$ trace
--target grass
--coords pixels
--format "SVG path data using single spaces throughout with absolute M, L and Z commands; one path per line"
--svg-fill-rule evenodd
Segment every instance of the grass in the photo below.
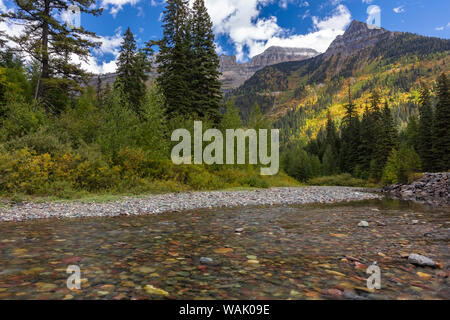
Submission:
M 348 174 L 343 174 L 341 175 L 328 176 L 322 177 L 314 178 L 308 181 L 308 185 L 321 186 L 334 186 L 351 187 L 374 188 L 379 188 L 382 186 L 362 179 L 356 178 Z
M 95 203 L 102 203 L 120 201 L 130 197 L 135 198 L 144 198 L 150 195 L 184 192 L 219 191 L 250 191 L 275 187 L 297 187 L 302 185 L 299 182 L 283 173 L 273 176 L 260 176 L 252 172 L 240 170 L 230 170 L 232 171 L 221 172 L 216 176 L 221 185 L 206 185 L 200 188 L 194 188 L 172 180 L 164 181 L 153 181 L 150 187 L 142 191 L 139 187 L 128 192 L 112 191 L 99 192 L 73 191 L 56 195 L 55 194 L 43 195 L 32 195 L 21 193 L 6 194 L 0 195 L 0 208 L 5 208 L 11 204 L 23 202 L 32 202 L 36 203 L 53 202 L 61 203 L 70 202 Z

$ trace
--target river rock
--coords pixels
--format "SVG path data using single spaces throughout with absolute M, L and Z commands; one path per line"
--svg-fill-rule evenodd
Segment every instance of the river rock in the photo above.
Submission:
M 398 184 L 384 187 L 382 192 L 390 196 L 407 200 L 411 200 L 444 203 L 450 203 L 450 172 L 446 172 L 444 173 L 426 173 L 418 180 L 410 184 Z
M 416 254 L 412 254 L 408 257 L 408 261 L 412 264 L 419 266 L 425 266 L 432 267 L 436 267 L 436 263 L 431 259 L 427 257 L 420 255 Z
M 204 264 L 209 265 L 214 263 L 214 260 L 210 258 L 206 257 L 201 257 L 200 259 L 200 263 Z
M 369 227 L 369 223 L 366 221 L 361 221 L 358 225 L 358 227 L 362 227 L 365 228 Z

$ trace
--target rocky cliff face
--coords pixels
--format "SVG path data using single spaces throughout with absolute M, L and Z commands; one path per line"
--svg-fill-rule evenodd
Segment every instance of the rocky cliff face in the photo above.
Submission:
M 320 53 L 313 49 L 303 48 L 293 48 L 271 47 L 261 54 L 256 56 L 247 63 L 238 63 L 236 57 L 232 55 L 220 55 L 220 67 L 222 86 L 223 91 L 228 91 L 238 87 L 241 85 L 258 71 L 267 66 L 290 61 L 299 61 L 311 58 L 316 56 Z M 116 74 L 106 74 L 101 77 L 103 85 L 104 87 L 109 82 L 111 86 L 116 79 Z M 150 79 L 153 79 L 157 77 L 157 73 L 153 72 L 149 74 Z M 90 84 L 95 87 L 97 81 L 97 77 L 94 77 Z
M 235 56 L 226 56 L 224 55 L 220 56 L 220 70 L 222 73 L 221 80 L 223 84 L 223 89 L 225 92 L 238 87 L 241 85 L 258 71 L 268 66 L 284 62 L 295 61 L 300 61 L 317 56 L 320 53 L 313 49 L 303 48 L 292 48 L 276 47 L 275 46 L 269 48 L 261 54 L 254 57 L 248 63 L 238 63 Z
M 341 53 L 342 56 L 348 56 L 359 50 L 372 46 L 376 45 L 377 42 L 386 37 L 394 35 L 394 33 L 386 30 L 382 28 L 371 28 L 365 23 L 354 20 L 343 35 L 336 38 L 329 47 L 324 56 L 329 56 Z

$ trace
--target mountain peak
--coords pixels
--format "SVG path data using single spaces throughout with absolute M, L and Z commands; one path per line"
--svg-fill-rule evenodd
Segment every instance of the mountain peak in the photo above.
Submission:
M 328 49 L 325 54 L 328 55 L 332 55 L 338 53 L 343 53 L 347 55 L 355 51 L 360 50 L 373 45 L 378 42 L 381 36 L 389 32 L 382 28 L 375 27 L 371 27 L 367 24 L 363 22 L 357 20 L 353 20 L 345 32 L 342 36 L 338 36 L 332 43 Z
M 353 20 L 349 26 L 344 34 L 344 37 L 347 36 L 359 33 L 365 33 L 363 32 L 374 33 L 385 33 L 386 31 L 385 29 L 378 27 L 374 26 L 370 26 L 366 23 L 357 20 Z

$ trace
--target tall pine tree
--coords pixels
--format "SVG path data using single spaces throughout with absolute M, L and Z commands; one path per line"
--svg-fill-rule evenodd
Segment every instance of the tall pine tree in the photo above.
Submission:
M 170 115 L 178 114 L 192 116 L 190 108 L 193 100 L 192 97 L 189 71 L 191 48 L 189 33 L 190 17 L 188 4 L 188 0 L 166 0 L 167 4 L 164 12 L 163 25 L 163 37 L 158 43 L 160 50 L 156 60 L 158 64 L 158 83 L 161 90 L 165 97 L 165 106 L 166 112 Z
M 397 132 L 392 114 L 387 101 L 386 100 L 384 107 L 382 111 L 381 126 L 380 135 L 377 140 L 376 157 L 376 162 L 377 168 L 375 168 L 378 178 L 381 177 L 382 171 L 386 164 L 387 160 L 393 149 L 397 148 Z
M 359 162 L 360 131 L 360 124 L 359 117 L 354 104 L 352 100 L 350 87 L 349 86 L 348 95 L 348 103 L 345 107 L 346 111 L 341 126 L 341 139 L 340 162 L 341 171 L 349 173 L 353 173 L 355 168 Z
M 219 121 L 222 96 L 221 87 L 221 83 L 219 80 L 219 59 L 216 50 L 214 41 L 215 37 L 212 29 L 213 25 L 210 17 L 205 6 L 204 0 L 195 0 L 193 7 L 192 23 L 193 61 L 191 74 L 192 78 L 193 106 L 193 111 L 202 116 L 206 116 L 215 121 Z
M 124 35 L 124 38 L 121 46 L 117 64 L 118 64 L 118 76 L 116 81 L 121 83 L 124 97 L 121 97 L 126 100 L 127 104 L 137 115 L 142 116 L 142 106 L 146 93 L 146 86 L 145 82 L 149 79 L 146 73 L 150 71 L 150 62 L 145 52 L 137 49 L 136 42 L 130 28 L 128 28 Z
M 435 161 L 435 170 L 440 171 L 445 171 L 450 169 L 450 102 L 449 81 L 446 75 L 444 73 L 439 77 L 438 84 L 438 102 L 436 106 L 434 126 L 434 146 L 433 150 Z
M 418 144 L 418 153 L 421 157 L 423 170 L 428 171 L 433 171 L 434 167 L 433 142 L 433 114 L 431 98 L 429 90 L 425 85 L 423 85 L 420 94 L 420 112 Z
M 376 151 L 377 153 L 377 146 L 381 137 L 382 127 L 382 116 L 380 106 L 381 99 L 378 91 L 374 90 L 371 96 L 370 101 L 370 108 L 367 109 L 363 119 L 362 128 L 362 142 L 361 140 L 362 145 L 365 145 L 365 151 L 363 154 L 363 167 L 365 171 L 370 170 L 370 175 L 374 177 L 378 176 L 379 172 L 379 165 L 377 162 Z
M 24 32 L 18 35 L 14 34 L 7 35 L 7 39 L 17 44 L 18 52 L 27 54 L 39 63 L 40 74 L 35 91 L 35 98 L 43 101 L 48 110 L 57 113 L 65 107 L 58 102 L 64 101 L 54 97 L 61 94 L 66 94 L 67 89 L 74 90 L 81 90 L 79 84 L 89 80 L 88 75 L 81 67 L 70 59 L 70 55 L 75 55 L 86 61 L 90 53 L 90 49 L 99 45 L 91 40 L 96 34 L 81 27 L 69 28 L 69 24 L 58 19 L 68 10 L 71 5 L 75 5 L 79 8 L 81 13 L 97 16 L 101 14 L 102 9 L 91 9 L 96 0 L 13 0 L 17 9 L 1 14 L 0 17 L 9 22 L 25 26 Z

